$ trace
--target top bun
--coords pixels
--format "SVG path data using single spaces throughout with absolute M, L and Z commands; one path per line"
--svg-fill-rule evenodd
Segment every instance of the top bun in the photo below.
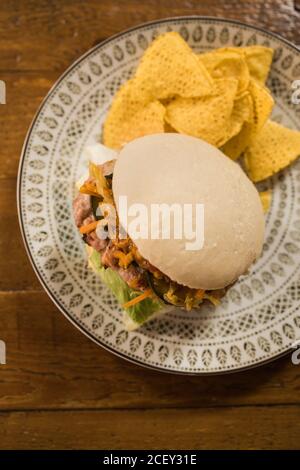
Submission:
M 146 136 L 128 143 L 120 152 L 114 168 L 113 181 L 113 192 L 121 225 L 126 228 L 125 215 L 129 223 L 127 230 L 142 256 L 162 272 L 178 283 L 191 288 L 210 290 L 222 288 L 229 285 L 245 272 L 261 253 L 264 234 L 264 214 L 257 190 L 237 163 L 231 160 L 215 147 L 197 138 L 174 133 L 166 133 Z M 154 203 L 181 204 L 193 204 L 193 216 L 195 215 L 194 204 L 199 203 L 204 204 L 204 243 L 202 249 L 195 251 L 186 250 L 186 243 L 192 241 L 186 238 L 174 239 L 171 229 L 172 239 L 141 239 L 134 234 L 129 222 L 136 217 L 130 217 L 119 209 L 119 196 L 127 196 L 128 208 L 131 204 L 140 203 L 146 205 L 150 214 L 150 205 Z

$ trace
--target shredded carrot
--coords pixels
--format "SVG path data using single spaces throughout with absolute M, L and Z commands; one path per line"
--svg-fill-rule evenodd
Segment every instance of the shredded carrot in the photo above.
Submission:
M 151 296 L 152 294 L 152 290 L 150 289 L 148 289 L 140 295 L 134 298 L 124 304 L 123 303 L 123 308 L 127 308 L 132 306 Z
M 141 255 L 135 246 L 134 245 L 133 250 L 134 256 L 137 261 L 139 261 L 143 260 L 142 256 Z
M 89 165 L 89 169 L 90 177 L 95 179 L 96 189 L 97 187 L 97 192 L 102 196 L 104 196 L 103 191 L 103 189 L 107 187 L 107 183 L 105 178 L 103 175 L 102 170 L 99 166 L 94 164 L 95 163 L 90 162 Z
M 101 198 L 101 196 L 97 191 L 95 184 L 89 183 L 90 182 L 86 182 L 79 188 L 80 193 L 86 194 L 100 198 Z
M 133 260 L 133 254 L 129 252 L 129 253 L 126 254 L 119 250 L 117 250 L 113 252 L 113 256 L 119 260 L 119 265 L 124 268 L 126 269 L 128 266 Z
M 86 234 L 91 232 L 95 230 L 97 226 L 98 222 L 97 220 L 86 225 L 81 226 L 79 230 L 81 234 Z
M 163 278 L 163 274 L 159 271 L 154 269 L 151 271 L 155 279 L 161 279 Z
M 209 300 L 214 306 L 218 306 L 220 304 L 220 300 L 212 295 L 205 293 L 204 298 Z
M 100 197 L 98 193 L 88 190 L 87 189 L 81 190 L 81 187 L 79 191 L 79 192 L 83 194 L 85 194 L 91 196 L 98 197 L 98 198 Z
M 205 293 L 205 290 L 201 289 L 198 289 L 196 292 L 195 297 L 198 299 L 202 299 Z
M 127 248 L 128 244 L 129 246 L 130 241 L 128 237 L 125 239 L 117 239 L 113 240 L 114 245 L 118 247 L 119 248 Z
M 103 188 L 103 195 L 104 199 L 108 202 L 113 203 L 113 199 L 112 192 L 111 190 L 107 188 Z
M 138 286 L 139 280 L 138 278 L 133 278 L 133 279 L 127 282 L 129 287 L 135 290 L 138 290 Z

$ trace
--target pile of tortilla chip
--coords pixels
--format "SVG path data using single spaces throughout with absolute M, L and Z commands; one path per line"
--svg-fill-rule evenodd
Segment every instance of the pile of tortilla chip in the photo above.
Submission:
M 226 155 L 235 160 L 242 156 L 245 160 L 245 168 L 252 181 L 257 182 L 265 179 L 284 168 L 296 159 L 300 154 L 300 132 L 286 128 L 270 120 L 270 116 L 274 105 L 274 100 L 265 84 L 272 62 L 273 50 L 264 46 L 232 47 L 216 49 L 206 53 L 196 54 L 177 32 L 169 32 L 157 37 L 145 52 L 132 79 L 126 82 L 117 92 L 103 127 L 103 141 L 105 145 L 114 149 L 119 149 L 128 142 L 143 135 L 164 132 L 177 132 L 198 137 L 221 149 Z

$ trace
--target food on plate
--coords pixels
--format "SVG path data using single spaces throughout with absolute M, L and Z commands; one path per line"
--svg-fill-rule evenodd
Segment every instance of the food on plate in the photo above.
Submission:
M 164 132 L 164 126 L 165 122 L 164 117 L 166 112 L 165 108 L 158 100 L 148 101 L 139 96 L 136 89 L 134 81 L 129 81 L 118 93 L 114 101 L 106 120 L 103 132 L 103 141 L 105 145 L 113 149 L 119 149 L 123 144 L 141 136 L 156 133 Z
M 266 84 L 273 57 L 273 49 L 263 46 L 227 47 L 196 54 L 177 32 L 168 32 L 157 37 L 144 53 L 133 76 L 120 87 L 113 100 L 103 126 L 103 146 L 97 144 L 97 159 L 90 158 L 89 174 L 78 183 L 79 193 L 74 202 L 75 222 L 87 246 L 89 264 L 112 290 L 124 310 L 124 318 L 127 329 L 134 329 L 154 317 L 177 306 L 186 310 L 198 309 L 204 302 L 217 305 L 228 289 L 251 265 L 259 256 L 262 248 L 264 232 L 264 214 L 271 206 L 272 193 L 270 189 L 259 193 L 251 181 L 258 182 L 272 176 L 292 163 L 300 154 L 300 132 L 283 127 L 271 120 L 274 100 Z M 125 194 L 130 205 L 142 202 L 148 210 L 152 204 L 205 204 L 203 247 L 191 250 L 186 249 L 187 235 L 165 239 L 155 224 L 149 225 L 156 230 L 156 237 L 139 237 L 125 218 L 119 202 Z M 112 205 L 117 217 L 111 216 L 107 205 Z M 146 230 L 140 222 L 140 233 Z
M 140 136 L 170 130 L 195 136 L 219 147 L 224 146 L 222 150 L 234 159 L 238 158 L 251 140 L 263 125 L 270 115 L 274 102 L 264 84 L 272 61 L 273 49 L 262 46 L 223 48 L 196 55 L 179 34 L 175 32 L 168 32 L 157 37 L 145 52 L 132 79 L 126 82 L 117 93 L 103 126 L 103 143 L 110 148 L 119 149 L 126 143 Z
M 216 49 L 208 53 L 200 54 L 199 59 L 207 62 L 206 67 L 212 69 L 211 74 L 219 74 L 220 68 L 225 75 L 235 76 L 240 80 L 247 83 L 247 78 L 251 78 L 264 85 L 267 79 L 272 62 L 273 56 L 273 49 L 271 48 L 259 45 L 251 45 L 253 46 L 239 47 L 228 47 Z M 247 68 L 248 72 L 240 62 L 236 60 L 236 55 L 238 55 Z M 217 56 L 218 60 L 213 57 L 214 53 Z
M 292 163 L 300 154 L 300 132 L 289 129 L 273 121 L 269 120 L 261 130 L 254 141 L 250 144 L 245 153 L 245 166 L 250 178 L 255 182 L 263 180 L 278 172 Z
M 223 51 L 217 48 L 216 50 L 198 55 L 198 59 L 201 64 L 203 64 L 213 79 L 221 79 L 228 78 L 235 79 L 237 83 L 236 97 L 242 96 L 248 89 L 250 78 L 250 73 L 246 61 L 242 55 L 235 52 L 228 51 Z
M 125 325 L 130 329 L 138 327 L 154 316 L 177 306 L 187 310 L 199 307 L 204 301 L 217 305 L 229 286 L 245 273 L 261 253 L 264 234 L 264 216 L 258 192 L 239 165 L 227 157 L 215 147 L 200 139 L 175 133 L 161 133 L 136 139 L 123 147 L 116 155 L 116 159 L 106 162 L 101 165 L 90 164 L 89 174 L 74 202 L 75 222 L 87 246 L 90 264 L 112 290 L 125 311 Z M 135 216 L 122 209 L 120 203 L 125 195 L 128 207 L 141 203 L 149 215 L 153 205 L 165 205 L 169 207 L 202 204 L 204 208 L 204 236 L 202 249 L 186 249 L 191 240 L 185 232 L 178 238 L 172 235 L 164 239 L 162 225 L 158 225 L 158 237 L 142 237 L 133 229 Z M 113 204 L 118 214 L 112 232 L 106 230 L 107 238 L 102 239 L 103 229 L 108 227 L 111 221 L 106 204 Z M 152 218 L 149 227 L 153 228 Z
M 178 97 L 171 101 L 166 107 L 165 119 L 177 132 L 188 135 L 200 138 L 217 147 L 221 147 L 229 138 L 233 136 L 235 127 L 231 119 L 233 111 L 238 82 L 232 78 L 221 78 L 215 80 L 216 93 L 205 97 L 189 98 Z M 200 115 L 203 119 L 198 119 Z M 236 128 L 237 133 L 240 129 Z
M 290 164 L 300 153 L 297 136 L 299 132 L 291 130 L 294 144 L 290 158 L 282 158 L 282 154 L 267 146 L 267 154 L 272 153 L 272 172 L 269 162 L 261 156 L 261 151 L 254 155 L 264 135 L 268 134 L 270 127 L 269 122 L 274 105 L 274 100 L 266 84 L 273 57 L 273 48 L 257 45 L 238 47 L 226 47 L 198 54 L 194 52 L 177 32 L 168 32 L 157 37 L 145 52 L 132 78 L 122 85 L 114 98 L 103 127 L 103 143 L 108 147 L 119 150 L 127 143 L 141 136 L 163 132 L 176 132 L 200 138 L 221 149 L 224 154 L 235 160 L 246 155 L 249 177 L 255 181 L 262 179 L 261 175 L 268 177 Z M 260 165 L 260 175 L 255 169 Z M 281 135 L 283 130 L 274 130 Z M 271 144 L 269 139 L 266 145 Z
M 172 98 L 178 96 L 189 98 L 204 96 L 213 91 L 213 81 L 205 66 L 201 64 L 192 50 L 177 32 L 170 32 L 157 37 L 145 52 L 139 64 L 135 74 L 136 84 L 142 94 L 147 95 L 149 99 L 156 99 L 163 100 Z
M 263 208 L 265 214 L 266 213 L 268 212 L 271 205 L 272 199 L 272 189 L 267 189 L 269 190 L 261 191 L 260 190 L 259 194 Z

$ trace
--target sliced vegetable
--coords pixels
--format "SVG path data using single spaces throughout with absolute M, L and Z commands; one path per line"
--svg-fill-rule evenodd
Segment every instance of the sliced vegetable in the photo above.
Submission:
M 86 225 L 81 226 L 79 230 L 81 234 L 86 234 L 91 232 L 95 230 L 97 226 L 98 222 L 99 221 L 94 221 Z
M 92 248 L 88 246 L 89 258 L 89 262 L 94 271 L 99 275 L 104 283 L 109 287 L 116 297 L 120 305 L 124 304 L 133 299 L 140 295 L 134 290 L 128 286 L 118 273 L 110 268 L 104 268 L 101 263 L 101 254 Z M 133 323 L 136 327 L 142 324 L 154 315 L 161 311 L 165 310 L 165 305 L 156 298 L 148 297 L 138 303 L 125 309 L 127 315 L 131 319 L 131 328 Z
M 91 202 L 93 214 L 96 220 L 99 220 L 103 218 L 103 215 L 99 214 L 99 212 L 102 212 L 99 209 L 100 196 L 98 195 L 96 196 L 92 196 L 91 198 Z
M 101 196 L 98 194 L 97 189 L 95 185 L 89 182 L 85 182 L 79 189 L 80 193 L 86 194 L 100 198 Z
M 153 294 L 151 289 L 148 289 L 140 295 L 123 304 L 123 308 L 126 308 L 131 307 L 137 304 L 145 299 L 152 296 Z
M 214 306 L 218 306 L 220 304 L 220 300 L 212 295 L 207 293 L 205 293 L 203 298 L 209 300 Z
M 119 266 L 120 266 L 126 269 L 133 260 L 133 254 L 130 252 L 126 254 L 123 252 L 119 250 L 115 250 L 117 251 L 114 251 L 113 256 L 119 260 Z
M 152 273 L 148 272 L 147 271 L 147 276 L 148 282 L 153 291 L 156 295 L 158 297 L 163 301 L 168 303 L 172 306 L 171 302 L 167 302 L 164 297 L 164 296 L 167 292 L 169 288 L 169 282 L 164 278 L 157 279 Z
M 196 292 L 195 297 L 198 299 L 203 299 L 205 292 L 206 291 L 202 289 L 198 289 Z
M 101 168 L 97 165 L 91 162 L 90 161 L 89 168 L 90 177 L 94 179 L 96 184 L 97 192 L 98 193 L 103 197 L 104 197 L 104 189 L 107 188 L 107 182 L 104 176 L 103 175 Z
M 184 286 L 181 286 L 171 281 L 167 277 L 158 278 L 153 274 L 148 272 L 147 275 L 149 284 L 156 295 L 166 303 L 174 306 L 183 307 L 189 310 L 200 303 L 201 303 L 205 295 L 205 291 L 202 289 L 195 290 Z
M 193 293 L 188 293 L 185 298 L 184 302 L 186 310 L 189 311 L 194 307 L 195 303 L 195 295 L 191 294 Z

